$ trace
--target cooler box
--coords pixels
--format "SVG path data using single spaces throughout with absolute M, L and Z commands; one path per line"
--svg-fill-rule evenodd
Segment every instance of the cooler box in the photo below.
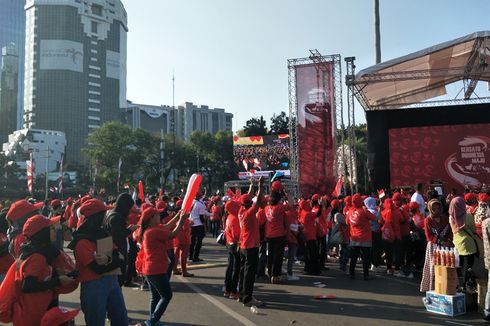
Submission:
M 435 292 L 439 294 L 450 295 L 455 295 L 457 287 L 458 282 L 457 277 L 457 273 L 456 268 L 449 267 L 443 266 L 434 266 L 435 276 Z
M 466 312 L 465 294 L 461 293 L 457 293 L 456 295 L 447 295 L 439 294 L 433 291 L 428 291 L 424 300 L 424 303 L 427 311 L 439 314 L 453 317 L 465 314 Z

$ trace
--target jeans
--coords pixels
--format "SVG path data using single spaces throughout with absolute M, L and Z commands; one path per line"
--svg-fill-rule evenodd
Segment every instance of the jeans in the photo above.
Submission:
M 371 252 L 371 247 L 369 247 L 351 246 L 351 256 L 350 267 L 349 272 L 352 277 L 355 273 L 355 269 L 359 255 L 361 255 L 362 259 L 363 269 L 363 273 L 364 277 L 368 277 L 369 275 L 369 271 Z
M 218 221 L 211 221 L 211 232 L 214 238 L 217 238 L 218 234 L 219 236 L 220 226 L 220 220 L 216 220 Z
M 240 249 L 240 256 L 241 260 L 239 282 L 239 289 L 242 301 L 246 303 L 253 299 L 253 291 L 255 279 L 259 256 L 258 254 L 260 248 L 250 248 L 248 249 Z
M 298 248 L 296 244 L 293 244 L 289 243 L 288 246 L 288 256 L 287 269 L 287 273 L 288 275 L 292 275 L 293 273 L 293 264 L 295 260 L 297 249 Z
M 488 273 L 488 280 L 486 297 L 485 301 L 484 316 L 486 318 L 490 318 L 490 270 Z
M 281 276 L 282 270 L 282 265 L 284 253 L 285 237 L 278 237 L 274 238 L 268 238 L 268 249 L 269 253 L 267 261 L 268 271 L 268 275 L 274 277 Z
M 151 325 L 156 325 L 159 321 L 161 317 L 164 313 L 173 295 L 169 280 L 167 274 L 161 274 L 157 275 L 151 275 L 145 276 L 149 283 L 151 293 L 150 306 L 149 317 L 149 321 Z
M 199 256 L 202 245 L 202 242 L 205 235 L 205 229 L 204 225 L 199 226 L 191 227 L 191 244 L 189 252 L 189 258 L 195 261 L 199 260 Z
M 86 325 L 97 326 L 104 326 L 105 324 L 106 314 L 109 319 L 111 325 L 118 326 L 128 326 L 128 319 L 127 312 L 123 296 L 118 281 L 118 277 L 114 275 L 108 275 L 92 281 L 82 282 L 80 293 L 81 308 L 84 314 Z
M 237 250 L 237 246 L 236 244 L 228 248 L 228 264 L 225 275 L 225 291 L 228 292 L 236 293 L 237 289 L 240 271 L 240 254 Z
M 339 245 L 340 247 L 339 253 L 340 257 L 339 260 L 340 270 L 345 271 L 347 270 L 347 264 L 349 260 L 349 256 L 350 250 L 349 243 L 343 243 Z

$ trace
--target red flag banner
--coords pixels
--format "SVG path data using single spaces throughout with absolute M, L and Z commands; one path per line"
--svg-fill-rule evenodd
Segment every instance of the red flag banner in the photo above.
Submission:
M 138 184 L 138 193 L 139 191 L 138 198 L 144 203 L 145 201 L 145 196 L 143 184 L 141 180 L 140 180 Z
M 27 184 L 28 190 L 32 195 L 33 191 L 33 185 L 34 181 L 35 167 L 33 159 L 33 154 L 31 151 L 30 156 L 30 160 L 26 162 L 27 164 L 26 175 L 27 173 Z
M 332 192 L 332 196 L 337 197 L 339 197 L 343 192 L 343 176 L 341 175 L 338 180 L 333 193 Z
M 336 152 L 335 147 L 335 98 L 333 86 L 334 81 L 333 74 L 333 62 L 324 62 L 320 67 L 315 64 L 296 65 L 297 123 L 298 165 L 298 178 L 300 190 L 303 196 L 308 196 L 315 193 L 326 193 L 334 188 L 336 182 L 335 163 Z

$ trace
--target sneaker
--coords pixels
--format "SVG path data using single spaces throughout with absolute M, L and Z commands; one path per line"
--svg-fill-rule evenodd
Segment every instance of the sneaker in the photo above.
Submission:
M 179 270 L 176 270 L 172 272 L 174 273 L 172 274 L 176 275 L 180 275 L 183 273 Z
M 375 272 L 376 268 L 373 264 L 372 266 L 371 264 L 370 271 Z
M 186 272 L 181 274 L 183 275 L 181 276 L 186 277 L 194 277 L 194 274 Z
M 242 305 L 246 307 L 250 307 L 254 306 L 259 307 L 263 305 L 263 302 L 258 300 L 257 299 L 253 297 L 252 299 Z
M 240 298 L 240 294 L 238 293 L 232 293 L 229 295 L 229 299 L 236 300 Z
M 271 284 L 280 284 L 281 282 L 281 278 L 282 277 L 278 276 L 273 277 L 275 276 L 271 277 Z
M 382 273 L 386 270 L 381 266 L 379 266 L 375 268 L 374 272 L 377 273 Z
M 225 291 L 223 295 L 223 297 L 230 297 L 231 293 L 232 292 L 229 292 Z
M 394 273 L 394 270 L 392 269 L 387 269 L 386 274 L 391 275 L 395 274 Z
M 395 271 L 393 275 L 393 276 L 402 278 L 407 276 L 401 271 Z
M 287 281 L 297 281 L 301 279 L 297 276 L 293 274 L 288 274 L 287 277 Z
M 414 277 L 414 275 L 411 271 L 407 277 L 409 279 L 413 279 Z

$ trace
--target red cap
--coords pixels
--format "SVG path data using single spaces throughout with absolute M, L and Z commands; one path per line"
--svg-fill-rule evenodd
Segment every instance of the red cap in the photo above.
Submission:
M 274 191 L 279 192 L 283 190 L 284 188 L 283 184 L 278 180 L 277 180 L 273 182 L 271 186 L 271 190 Z
M 54 307 L 47 311 L 42 318 L 40 326 L 59 326 L 75 318 L 79 314 L 80 309 L 75 309 L 77 310 L 70 311 L 65 308 L 61 307 Z
M 140 218 L 140 224 L 141 224 L 156 215 L 158 215 L 161 213 L 155 208 L 150 206 L 144 210 L 143 211 Z
M 416 202 L 410 202 L 409 207 L 410 210 L 419 209 L 420 207 L 418 203 Z
M 318 201 L 320 198 L 321 197 L 317 194 L 314 194 L 311 198 L 312 201 Z
M 333 208 L 338 208 L 340 203 L 339 200 L 335 199 L 330 202 L 332 203 L 330 203 Z
M 247 204 L 248 203 L 252 203 L 252 199 L 250 195 L 248 194 L 244 194 L 240 196 L 240 204 L 243 205 Z
M 100 212 L 107 211 L 108 207 L 101 201 L 97 199 L 89 199 L 82 204 L 80 208 L 80 212 L 83 216 L 88 217 Z
M 225 205 L 225 210 L 229 213 L 235 215 L 237 215 L 239 211 L 240 207 L 239 203 L 233 200 L 229 200 Z
M 162 201 L 160 201 L 156 204 L 156 208 L 161 214 L 167 207 L 167 203 Z
M 26 222 L 23 227 L 23 235 L 28 238 L 31 237 L 37 233 L 41 230 L 54 224 L 59 222 L 61 217 L 62 216 L 58 216 L 51 218 L 45 217 L 41 215 L 36 215 L 34 216 L 29 218 Z
M 82 204 L 91 199 L 92 197 L 90 195 L 86 195 L 84 196 L 80 199 L 80 203 Z
M 181 208 L 183 204 L 183 200 L 181 199 L 180 199 L 175 203 L 177 204 L 175 204 L 177 208 Z
M 25 216 L 42 208 L 43 204 L 43 202 L 39 202 L 34 204 L 31 204 L 25 200 L 19 200 L 12 204 L 8 212 L 7 213 L 7 218 L 12 222 L 14 222 Z
M 471 201 L 475 201 L 477 198 L 476 194 L 472 193 L 466 193 L 464 196 L 464 201 L 467 202 Z
M 56 199 L 52 200 L 50 204 L 52 206 L 50 207 L 56 208 L 60 206 L 61 206 L 61 201 L 59 199 Z
M 485 193 L 480 193 L 478 197 L 478 201 L 481 202 L 488 202 L 489 198 L 489 196 Z

